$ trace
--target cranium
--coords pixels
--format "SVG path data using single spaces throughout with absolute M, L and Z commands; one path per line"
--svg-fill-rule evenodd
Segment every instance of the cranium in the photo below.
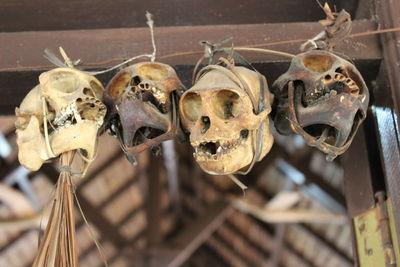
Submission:
M 39 169 L 44 161 L 57 156 L 64 152 L 75 150 L 79 150 L 84 157 L 89 161 L 94 158 L 98 130 L 102 123 L 107 109 L 102 102 L 104 88 L 96 78 L 78 70 L 70 68 L 57 68 L 41 74 L 39 78 L 39 84 L 30 91 L 16 110 L 17 120 L 15 124 L 19 151 L 19 162 L 27 168 L 34 171 Z
M 292 60 L 289 70 L 275 81 L 272 89 L 276 99 L 276 112 L 274 118 L 275 127 L 281 134 L 290 134 L 292 131 L 303 136 L 308 144 L 316 147 L 327 154 L 327 159 L 332 160 L 346 150 L 351 143 L 360 124 L 365 118 L 369 100 L 369 92 L 361 75 L 354 65 L 340 57 L 330 52 L 321 50 L 313 50 L 298 55 Z
M 177 113 L 177 100 L 178 92 L 184 88 L 176 73 L 173 68 L 165 64 L 153 62 L 143 62 L 135 64 L 124 69 L 117 73 L 109 83 L 106 89 L 105 98 L 106 103 L 110 111 L 108 127 L 111 134 L 118 137 L 122 147 L 127 154 L 131 157 L 135 157 L 135 155 L 148 148 L 154 148 L 160 143 L 167 140 L 175 138 L 179 139 L 183 137 Z
M 223 60 L 227 67 L 219 65 L 210 65 L 202 69 L 197 76 L 195 84 L 181 96 L 180 111 L 183 126 L 190 134 L 190 141 L 195 151 L 193 155 L 202 169 L 208 173 L 218 175 L 236 173 L 243 173 L 243 169 L 247 166 L 249 171 L 255 162 L 261 160 L 269 151 L 273 143 L 273 138 L 269 129 L 268 115 L 271 110 L 270 103 L 272 96 L 269 92 L 265 78 L 259 73 L 246 68 L 232 65 L 227 61 Z

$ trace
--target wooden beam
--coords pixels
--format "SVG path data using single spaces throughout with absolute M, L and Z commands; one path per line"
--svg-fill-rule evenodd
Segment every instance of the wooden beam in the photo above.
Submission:
M 315 267 L 314 263 L 304 257 L 299 251 L 295 250 L 291 243 L 283 239 L 283 244 L 281 252 L 281 256 L 279 259 L 279 264 L 284 265 L 286 257 L 291 257 L 296 259 L 300 266 L 304 266 Z M 259 220 L 251 216 L 247 216 L 248 219 L 254 227 L 254 225 L 263 229 L 263 238 L 264 243 L 263 250 L 268 249 L 272 254 L 274 248 L 275 240 L 273 236 L 276 232 L 276 228 L 272 232 L 272 225 L 267 225 Z
M 161 233 L 161 205 L 162 183 L 161 181 L 162 173 L 166 171 L 164 170 L 162 158 L 151 155 L 150 160 L 152 163 L 148 165 L 148 168 L 146 172 L 147 187 L 146 200 L 146 212 L 147 226 L 146 230 L 147 236 L 147 246 L 150 248 L 157 246 L 161 241 L 162 238 Z
M 180 266 L 204 243 L 205 243 L 218 227 L 222 224 L 232 211 L 227 202 L 217 202 L 207 208 L 206 212 L 180 230 L 175 237 L 168 241 L 168 247 L 154 247 L 145 251 L 136 251 L 129 256 L 130 263 L 134 266 L 167 266 L 169 267 Z
M 307 182 L 314 184 L 320 188 L 339 204 L 344 211 L 346 203 L 343 194 L 328 183 L 321 177 L 310 170 L 309 164 L 311 159 L 312 149 L 309 149 L 309 152 L 307 154 L 300 157 L 289 156 L 287 159 L 289 164 L 290 164 L 302 173 L 303 173 Z
M 388 77 L 388 81 L 387 85 L 389 86 L 390 95 L 386 95 L 387 98 L 391 95 L 397 115 L 397 124 L 400 124 L 400 76 L 398 75 L 400 71 L 400 48 L 399 44 L 400 40 L 400 31 L 387 33 L 380 35 L 384 61 L 383 63 L 387 72 Z M 400 18 L 398 15 L 398 10 L 400 10 L 400 2 L 398 1 L 389 2 L 384 0 L 374 0 L 375 4 L 377 19 L 382 28 L 394 28 L 400 27 Z
M 380 158 L 383 169 L 383 173 L 379 176 L 374 178 L 381 181 L 383 176 L 386 184 L 386 193 L 391 198 L 396 231 L 397 236 L 400 236 L 400 198 L 398 193 L 400 189 L 399 175 L 400 171 L 400 109 L 400 79 L 399 75 L 400 69 L 400 49 L 399 45 L 400 39 L 400 33 L 398 32 L 387 33 L 380 36 L 383 53 L 383 67 L 378 78 L 377 86 L 375 92 L 376 100 L 372 109 L 379 142 L 379 150 Z M 375 0 L 376 14 L 378 21 L 382 28 L 391 27 L 400 27 L 400 19 L 396 11 L 400 9 L 400 2 L 396 1 L 390 2 L 382 0 Z M 377 154 L 374 159 L 377 160 Z
M 323 12 L 316 2 L 308 1 L 286 0 L 284 4 L 277 1 L 241 0 L 233 2 L 226 0 L 215 1 L 211 0 L 197 0 L 187 1 L 183 0 L 165 1 L 149 0 L 145 1 L 135 0 L 115 0 L 111 2 L 106 0 L 70 0 L 66 6 L 62 1 L 42 0 L 37 1 L 15 0 L 3 0 L 0 5 L 0 32 L 57 30 L 138 27 L 145 25 L 144 14 L 148 11 L 154 14 L 155 23 L 159 26 L 238 24 L 265 23 L 308 21 L 316 21 L 324 17 Z M 339 10 L 344 8 L 353 15 L 354 13 L 358 0 L 335 0 L 335 5 Z
M 206 213 L 196 220 L 185 229 L 182 230 L 168 245 L 176 249 L 176 253 L 170 257 L 170 259 L 162 266 L 167 266 L 171 267 L 175 266 L 179 266 L 187 260 L 212 234 L 225 220 L 232 212 L 232 208 L 227 203 L 223 202 L 218 202 L 207 208 Z
M 328 240 L 320 234 L 314 230 L 306 224 L 302 223 L 297 223 L 295 224 L 290 224 L 290 227 L 292 227 L 306 233 L 312 238 L 322 247 L 323 247 L 338 258 L 344 264 L 346 264 L 343 266 L 351 266 L 352 264 L 352 259 L 350 258 L 342 252 L 329 240 Z M 262 192 L 262 196 L 265 200 L 270 199 L 270 197 L 266 192 Z
M 23 98 L 38 82 L 38 74 L 53 67 L 42 55 L 45 47 L 55 51 L 62 45 L 72 59 L 83 59 L 82 69 L 97 69 L 111 66 L 133 56 L 151 52 L 151 45 L 148 28 L 127 28 L 125 29 L 112 29 L 90 30 L 24 32 L 0 33 L 0 45 L 2 52 L 0 63 L 0 86 L 1 90 L 0 109 L 0 114 L 13 114 L 15 108 Z M 290 24 L 278 23 L 276 24 L 230 25 L 184 27 L 186 26 L 168 27 L 157 27 L 155 31 L 158 56 L 158 60 L 176 66 L 179 74 L 186 85 L 190 85 L 190 79 L 193 66 L 203 53 L 203 48 L 199 45 L 199 41 L 204 40 L 218 41 L 227 36 L 232 36 L 234 45 L 241 46 L 284 41 L 296 39 L 305 40 L 311 38 L 323 28 L 317 23 L 294 23 Z M 381 54 L 376 35 L 349 39 L 337 47 L 337 51 L 346 54 L 356 62 L 363 74 L 376 73 Z M 268 63 L 260 68 L 260 72 L 266 75 L 267 79 L 271 82 L 280 74 L 286 71 L 290 59 L 274 55 L 247 52 L 242 54 L 251 62 Z M 299 52 L 300 42 L 273 45 L 268 48 L 295 54 Z M 373 30 L 377 27 L 373 22 L 362 20 L 353 22 L 353 32 L 363 32 Z M 105 84 L 109 81 L 115 72 L 111 72 L 97 77 Z M 196 51 L 190 55 L 175 55 L 176 52 Z
M 244 244 L 244 246 L 248 248 L 250 247 L 252 251 L 250 255 L 244 251 L 241 250 L 234 247 L 233 251 L 235 251 L 248 261 L 251 260 L 250 265 L 251 263 L 255 264 L 255 262 L 261 266 L 265 265 L 270 261 L 268 261 L 271 256 L 270 252 L 267 253 L 255 243 L 249 236 L 244 234 L 237 228 L 235 224 L 231 222 L 235 218 L 231 215 L 225 223 L 224 223 L 222 227 L 226 228 L 225 231 L 230 239 L 230 234 L 234 234 L 237 236 L 231 239 L 240 240 L 239 242 Z M 221 239 L 225 238 L 220 233 Z M 229 243 L 228 239 L 224 241 Z M 251 258 L 252 255 L 256 258 Z
M 373 183 L 369 166 L 367 144 L 363 127 L 360 127 L 357 134 L 348 150 L 343 155 L 341 159 L 344 170 L 344 180 L 346 200 L 349 217 L 353 218 L 372 208 L 375 203 Z
M 73 59 L 81 58 L 85 68 L 96 66 L 109 66 L 118 62 L 122 59 L 145 53 L 152 53 L 151 42 L 148 28 L 121 28 L 119 29 L 80 30 L 72 31 L 47 31 L 0 33 L 0 47 L 2 47 L 2 58 L 0 64 L 0 70 L 4 72 L 7 67 L 17 70 L 37 70 L 51 68 L 51 64 L 42 56 L 44 49 L 48 48 L 54 51 L 61 45 Z M 323 29 L 320 24 L 311 22 L 267 24 L 237 25 L 197 26 L 155 27 L 155 35 L 159 60 L 171 64 L 185 64 L 194 65 L 203 52 L 203 48 L 198 44 L 202 40 L 218 41 L 227 36 L 233 37 L 234 46 L 243 46 L 266 43 L 271 43 L 298 39 L 302 40 L 311 38 Z M 338 46 L 336 50 L 345 54 L 353 59 L 375 59 L 381 57 L 377 36 L 373 35 L 349 39 Z M 353 21 L 353 33 L 369 31 L 377 29 L 375 23 L 365 20 Z M 300 42 L 273 45 L 275 49 L 295 54 L 299 52 Z M 253 54 L 247 58 L 254 62 L 263 62 L 285 58 L 263 54 Z M 164 56 L 174 53 L 194 50 L 199 52 L 193 55 L 171 57 L 165 58 Z
M 332 242 L 328 240 L 320 234 L 312 229 L 312 228 L 305 224 L 293 224 L 292 227 L 307 234 L 317 242 L 318 246 L 319 247 L 323 248 L 336 257 L 341 263 L 343 267 L 346 266 L 348 267 L 353 266 L 353 259 L 349 257 L 344 253 L 337 248 Z
M 225 259 L 206 243 L 205 244 L 201 246 L 185 264 L 188 266 L 200 267 L 209 266 L 227 266 L 227 263 Z
M 219 238 L 211 236 L 207 241 L 207 243 L 205 244 L 222 256 L 227 263 L 225 266 L 251 266 L 251 264 L 247 261 L 240 255 L 239 255 L 233 251 L 232 245 L 225 242 Z

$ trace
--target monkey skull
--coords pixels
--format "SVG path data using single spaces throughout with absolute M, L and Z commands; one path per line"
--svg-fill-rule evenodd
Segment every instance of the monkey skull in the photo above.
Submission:
M 92 76 L 78 70 L 70 68 L 57 68 L 44 73 L 39 76 L 39 84 L 30 91 L 21 103 L 20 107 L 16 109 L 17 120 L 15 124 L 19 151 L 18 157 L 21 164 L 32 171 L 38 170 L 45 161 L 67 151 L 78 150 L 87 160 L 91 161 L 95 155 L 98 130 L 101 126 L 106 112 L 106 108 L 102 101 L 104 88 L 98 80 Z
M 148 148 L 153 148 L 164 141 L 172 139 L 182 139 L 183 135 L 177 114 L 178 94 L 184 88 L 176 73 L 173 68 L 166 64 L 150 62 L 144 62 L 135 64 L 124 69 L 117 73 L 109 83 L 106 89 L 105 100 L 110 112 L 108 126 L 109 132 L 113 135 L 118 137 L 122 147 L 126 153 L 134 158 L 137 154 Z
M 229 68 L 217 65 L 211 65 L 202 69 L 199 73 L 194 86 L 183 94 L 180 103 L 180 112 L 183 126 L 190 134 L 190 141 L 195 151 L 193 155 L 202 169 L 208 173 L 218 175 L 237 173 L 241 173 L 246 166 L 249 171 L 255 162 L 261 160 L 271 149 L 273 142 L 273 138 L 269 129 L 268 115 L 271 110 L 270 103 L 272 95 L 269 93 L 265 77 L 258 73 L 243 67 L 230 66 Z M 263 103 L 263 107 L 259 110 L 259 103 Z
M 276 97 L 274 123 L 277 130 L 282 134 L 289 135 L 292 131 L 303 136 L 308 145 L 316 147 L 327 154 L 327 159 L 332 160 L 337 156 L 345 152 L 351 143 L 360 124 L 365 118 L 369 100 L 369 94 L 368 89 L 361 75 L 354 65 L 340 57 L 330 52 L 321 50 L 313 50 L 298 55 L 292 60 L 289 70 L 274 82 L 272 90 Z

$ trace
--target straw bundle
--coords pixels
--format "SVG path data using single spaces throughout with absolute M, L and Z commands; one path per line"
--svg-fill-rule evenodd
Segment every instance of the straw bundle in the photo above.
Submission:
M 74 189 L 71 177 L 71 172 L 70 168 L 75 152 L 72 151 L 61 154 L 60 159 L 61 164 L 60 171 L 60 175 L 57 183 L 51 211 L 48 223 L 44 234 L 40 241 L 38 252 L 34 261 L 33 267 L 73 267 L 77 266 L 77 253 L 75 235 L 74 197 Z

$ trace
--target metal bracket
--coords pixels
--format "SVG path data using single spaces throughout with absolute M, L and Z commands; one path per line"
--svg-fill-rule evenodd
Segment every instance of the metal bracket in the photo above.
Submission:
M 355 217 L 353 220 L 355 236 L 358 262 L 360 267 L 374 267 L 378 266 L 393 267 L 399 267 L 399 250 L 393 216 L 392 203 L 390 198 L 385 199 L 385 194 L 382 192 L 378 192 L 375 196 L 377 200 L 375 207 L 364 213 Z

